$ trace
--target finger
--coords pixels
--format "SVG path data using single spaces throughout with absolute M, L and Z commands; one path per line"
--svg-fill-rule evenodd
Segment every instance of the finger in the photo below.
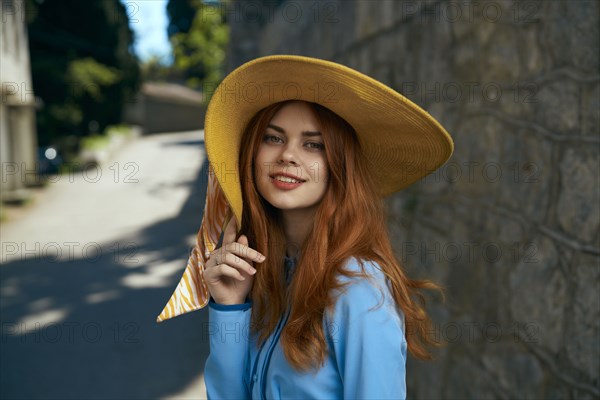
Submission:
M 248 239 L 246 235 L 241 235 L 237 242 L 231 243 L 224 247 L 228 251 L 246 259 L 249 260 L 260 263 L 264 261 L 266 257 L 262 254 L 252 248 L 248 247 Z
M 206 263 L 204 267 L 206 269 L 207 269 L 211 268 L 219 264 L 219 258 L 222 251 L 222 247 L 214 249 L 212 252 L 210 252 Z
M 245 281 L 246 279 L 238 270 L 226 264 L 219 264 L 219 265 L 205 272 L 204 277 L 209 280 L 219 280 L 223 277 L 227 277 L 235 279 L 239 281 Z
M 230 243 L 235 242 L 236 237 L 237 233 L 237 221 L 235 215 L 232 215 L 226 226 L 224 230 L 223 242 L 223 246 Z
M 220 264 L 225 264 L 231 267 L 233 267 L 241 271 L 242 270 L 251 275 L 252 275 L 257 271 L 250 264 L 242 258 L 235 254 L 227 252 L 224 252 L 220 258 Z
M 248 240 L 247 236 L 244 234 L 242 234 L 238 239 L 238 243 L 239 243 L 247 247 L 249 243 Z

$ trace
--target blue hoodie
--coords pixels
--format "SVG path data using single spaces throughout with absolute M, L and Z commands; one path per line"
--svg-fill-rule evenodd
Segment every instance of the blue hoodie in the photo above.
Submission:
M 333 311 L 325 313 L 323 325 L 327 341 L 328 354 L 324 365 L 319 370 L 302 373 L 295 371 L 285 357 L 279 338 L 289 316 L 289 309 L 282 317 L 273 333 L 259 349 L 255 337 L 250 333 L 251 302 L 234 305 L 219 305 L 211 299 L 209 304 L 210 354 L 206 362 L 204 376 L 208 399 L 406 399 L 405 371 L 407 351 L 403 313 L 396 306 L 386 283 L 385 277 L 375 262 L 364 262 L 366 271 L 373 279 L 340 276 L 341 282 L 352 281 L 337 299 Z M 295 266 L 295 260 L 286 257 L 286 272 L 289 280 Z M 351 258 L 345 267 L 351 271 L 361 271 L 356 258 Z

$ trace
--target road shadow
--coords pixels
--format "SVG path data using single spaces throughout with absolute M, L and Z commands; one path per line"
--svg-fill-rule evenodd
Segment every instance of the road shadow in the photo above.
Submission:
M 159 221 L 132 234 L 114 238 L 114 242 L 101 244 L 100 250 L 90 247 L 86 257 L 57 257 L 50 251 L 42 257 L 25 255 L 0 266 L 0 320 L 1 324 L 0 397 L 9 399 L 138 399 L 161 398 L 179 392 L 200 377 L 209 351 L 207 332 L 208 313 L 206 309 L 187 314 L 159 324 L 155 321 L 183 274 L 189 254 L 189 237 L 196 234 L 200 226 L 206 193 L 208 162 L 205 161 L 195 178 L 185 183 L 191 191 L 176 217 Z M 170 145 L 197 146 L 202 152 L 203 141 L 183 141 Z M 170 268 L 159 268 L 170 263 Z

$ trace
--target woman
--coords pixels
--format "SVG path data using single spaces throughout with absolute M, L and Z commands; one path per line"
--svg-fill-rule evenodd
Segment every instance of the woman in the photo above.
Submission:
M 424 111 L 388 87 L 356 71 L 332 62 L 297 56 L 270 56 L 252 61 L 232 72 L 215 91 L 207 112 L 205 141 L 210 162 L 228 205 L 220 246 L 207 250 L 205 234 L 199 238 L 202 256 L 200 280 L 210 294 L 209 310 L 211 352 L 204 369 L 208 398 L 406 398 L 405 366 L 407 351 L 419 358 L 427 358 L 429 320 L 421 304 L 414 300 L 418 289 L 438 287 L 431 282 L 408 279 L 395 257 L 388 237 L 382 197 L 399 190 L 438 168 L 451 154 L 454 146 L 447 132 Z M 281 83 L 281 90 L 244 92 L 249 86 L 274 88 Z M 291 82 L 297 88 L 290 94 Z

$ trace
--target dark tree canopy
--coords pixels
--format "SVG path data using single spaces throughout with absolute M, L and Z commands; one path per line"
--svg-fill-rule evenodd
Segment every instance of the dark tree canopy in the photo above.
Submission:
M 139 83 L 139 69 L 137 59 L 132 50 L 133 34 L 129 27 L 127 11 L 119 0 L 46 0 L 42 2 L 29 1 L 29 39 L 34 90 L 45 104 L 38 114 L 38 133 L 40 144 L 48 144 L 60 136 L 69 135 L 86 136 L 92 130 L 103 130 L 107 125 L 119 123 L 124 104 L 132 99 Z
M 168 32 L 169 38 L 178 33 L 187 34 L 191 28 L 196 12 L 200 5 L 200 0 L 169 0 L 167 7 L 167 12 L 169 19 Z
M 202 89 L 203 85 L 208 84 L 214 86 L 222 79 L 226 48 L 229 38 L 229 29 L 226 23 L 223 3 L 195 0 L 169 0 L 167 10 L 170 20 L 168 31 L 173 51 L 173 57 L 174 61 L 172 69 L 180 76 L 185 84 L 195 89 Z

